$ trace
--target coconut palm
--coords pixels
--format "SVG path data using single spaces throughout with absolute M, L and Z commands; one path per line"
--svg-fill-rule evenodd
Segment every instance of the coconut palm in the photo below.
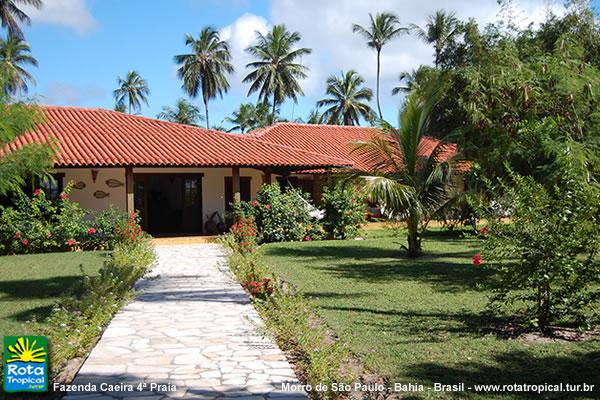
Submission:
M 235 131 L 239 131 L 244 134 L 247 131 L 256 127 L 258 123 L 257 118 L 257 112 L 256 107 L 253 103 L 240 104 L 238 111 L 237 110 L 232 113 L 232 117 L 226 117 L 224 120 L 234 125 L 227 132 Z
M 406 219 L 408 231 L 408 253 L 411 258 L 422 254 L 421 240 L 423 232 L 432 216 L 453 196 L 452 174 L 455 149 L 451 144 L 441 141 L 431 150 L 431 142 L 423 139 L 427 133 L 432 110 L 439 97 L 441 83 L 433 82 L 425 90 L 411 93 L 408 97 L 399 119 L 399 129 L 393 129 L 388 125 L 384 127 L 384 134 L 374 135 L 370 140 L 356 143 L 356 151 L 361 152 L 375 164 L 370 174 L 362 174 L 365 192 L 371 200 L 381 203 L 392 215 Z
M 392 95 L 396 95 L 400 93 L 410 93 L 416 85 L 416 78 L 417 72 L 413 69 L 412 72 L 400 72 L 398 79 L 399 83 L 405 82 L 404 86 L 397 86 L 392 89 Z
M 17 5 L 18 3 L 35 7 L 37 9 L 41 9 L 43 4 L 41 0 L 0 0 L 0 23 L 2 27 L 7 29 L 9 36 L 14 36 L 23 39 L 24 35 L 19 25 L 19 23 L 30 25 L 31 21 L 29 16 L 20 9 Z
M 305 122 L 305 123 L 310 124 L 321 124 L 323 121 L 323 114 L 321 114 L 318 107 L 313 109 L 309 112 L 309 113 Z
M 420 38 L 428 44 L 434 44 L 435 54 L 435 67 L 438 68 L 440 61 L 441 53 L 448 42 L 452 37 L 456 35 L 459 24 L 458 20 L 453 12 L 449 13 L 442 9 L 439 9 L 433 14 L 427 17 L 427 22 L 425 28 L 422 28 L 417 25 L 413 24 L 410 25 L 410 30 L 416 34 Z
M 31 74 L 25 68 L 25 66 L 38 66 L 37 60 L 30 54 L 30 47 L 25 41 L 15 36 L 9 36 L 5 39 L 0 38 L 0 72 L 3 76 L 4 86 L 4 93 L 9 94 L 26 93 L 28 90 L 28 82 L 36 84 Z
M 339 77 L 334 75 L 328 76 L 327 83 L 326 93 L 329 97 L 316 102 L 318 107 L 327 107 L 323 113 L 322 118 L 329 124 L 336 124 L 341 121 L 345 125 L 359 125 L 360 116 L 368 121 L 372 121 L 375 117 L 375 113 L 367 102 L 373 98 L 373 93 L 371 89 L 363 86 L 364 80 L 356 71 L 352 70 L 345 73 L 342 71 Z
M 369 13 L 370 20 L 370 24 L 368 28 L 362 26 L 357 24 L 353 24 L 353 32 L 356 32 L 363 36 L 367 41 L 368 46 L 376 50 L 377 54 L 377 73 L 376 94 L 379 119 L 383 119 L 380 102 L 380 78 L 381 62 L 380 57 L 383 46 L 393 39 L 404 33 L 408 32 L 408 28 L 401 27 L 397 16 L 391 13 L 377 13 L 375 17 Z
M 175 107 L 164 106 L 161 111 L 157 116 L 157 118 L 176 123 L 195 126 L 198 126 L 198 123 L 204 120 L 204 117 L 201 113 L 200 109 L 187 100 L 181 98 L 177 100 Z
M 148 101 L 147 97 L 150 93 L 150 92 L 147 82 L 140 76 L 138 72 L 134 70 L 129 70 L 124 79 L 118 76 L 117 80 L 118 88 L 113 91 L 113 95 L 117 104 L 119 104 L 121 109 L 127 104 L 128 113 L 132 114 L 132 107 L 136 112 L 140 112 L 142 102 L 148 105 Z
M 243 81 L 251 84 L 248 95 L 259 91 L 259 100 L 266 102 L 272 97 L 272 104 L 271 119 L 275 121 L 277 108 L 286 98 L 290 98 L 297 102 L 297 97 L 304 94 L 298 80 L 306 78 L 307 67 L 297 62 L 302 57 L 311 53 L 312 49 L 304 48 L 295 48 L 302 36 L 297 32 L 289 32 L 284 25 L 275 25 L 270 32 L 264 35 L 256 31 L 257 38 L 256 43 L 245 50 L 257 60 L 247 64 L 246 67 L 252 69 Z
M 183 83 L 182 87 L 188 95 L 196 98 L 201 90 L 205 111 L 205 118 L 207 129 L 209 125 L 208 102 L 219 94 L 220 98 L 230 87 L 226 75 L 233 72 L 234 68 L 230 61 L 231 57 L 228 41 L 221 40 L 219 33 L 211 27 L 205 27 L 200 33 L 197 39 L 187 33 L 185 37 L 185 44 L 191 48 L 191 53 L 174 56 L 175 63 L 179 65 L 178 74 Z

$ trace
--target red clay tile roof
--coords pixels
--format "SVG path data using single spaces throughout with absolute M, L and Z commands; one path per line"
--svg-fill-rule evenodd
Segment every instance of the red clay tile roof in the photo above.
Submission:
M 350 161 L 312 152 L 296 149 L 283 145 L 268 143 L 251 137 L 215 131 L 102 109 L 90 109 L 73 107 L 41 106 L 46 116 L 46 121 L 36 127 L 35 131 L 22 136 L 7 147 L 9 151 L 31 142 L 42 142 L 53 136 L 58 140 L 58 153 L 55 160 L 55 166 L 206 166 L 210 167 L 223 166 L 242 166 L 304 168 L 319 168 L 351 165 Z
M 264 141 L 276 144 L 284 144 L 299 149 L 327 155 L 338 158 L 352 160 L 352 167 L 364 171 L 372 170 L 373 163 L 365 155 L 358 151 L 353 151 L 355 147 L 354 142 L 371 140 L 372 136 L 382 133 L 380 129 L 369 127 L 326 125 L 291 123 L 278 123 L 269 127 L 251 132 L 250 135 Z M 439 142 L 436 138 L 426 137 L 421 140 L 427 157 Z M 452 145 L 449 150 L 449 156 L 456 153 L 456 146 Z

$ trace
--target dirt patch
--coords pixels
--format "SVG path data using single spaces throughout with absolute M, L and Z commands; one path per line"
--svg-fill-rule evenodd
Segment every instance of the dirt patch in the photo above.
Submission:
M 530 332 L 520 335 L 518 339 L 526 343 L 549 343 L 572 342 L 583 342 L 600 336 L 600 329 L 596 329 L 583 332 L 572 328 L 556 327 L 551 327 L 545 335 L 540 332 Z

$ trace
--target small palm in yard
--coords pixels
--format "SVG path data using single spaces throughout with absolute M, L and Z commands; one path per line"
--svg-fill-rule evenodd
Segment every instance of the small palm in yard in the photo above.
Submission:
M 376 50 L 377 54 L 377 75 L 376 94 L 379 119 L 383 118 L 380 103 L 380 81 L 381 59 L 381 52 L 384 45 L 401 34 L 409 31 L 406 27 L 401 27 L 397 16 L 391 13 L 377 13 L 374 18 L 372 14 L 369 14 L 370 20 L 370 25 L 366 28 L 357 24 L 353 24 L 353 32 L 356 32 L 363 36 L 367 41 L 368 46 Z
M 185 44 L 191 48 L 191 53 L 174 56 L 175 63 L 179 65 L 178 74 L 183 83 L 182 87 L 189 96 L 196 97 L 201 92 L 205 109 L 205 117 L 206 127 L 209 128 L 208 101 L 227 92 L 230 87 L 226 75 L 233 72 L 234 68 L 230 61 L 231 57 L 228 42 L 221 39 L 219 33 L 211 27 L 204 27 L 197 39 L 187 33 L 185 37 Z
M 24 41 L 15 36 L 9 36 L 5 39 L 0 38 L 0 69 L 5 77 L 4 90 L 5 94 L 16 94 L 20 92 L 25 93 L 28 91 L 28 87 L 27 82 L 35 82 L 32 76 L 24 67 L 27 66 L 38 66 L 37 60 L 30 54 L 31 51 L 29 45 Z
M 131 70 L 126 74 L 125 78 L 117 77 L 118 88 L 113 91 L 113 95 L 118 106 L 114 109 L 123 110 L 127 109 L 129 114 L 132 114 L 132 109 L 138 113 L 141 109 L 142 102 L 148 105 L 148 96 L 150 92 L 147 82 L 141 77 L 137 71 Z
M 428 223 L 437 211 L 454 196 L 452 181 L 454 158 L 449 156 L 455 153 L 453 145 L 441 141 L 431 150 L 431 142 L 425 139 L 427 133 L 432 110 L 439 96 L 441 83 L 437 81 L 429 85 L 425 90 L 411 93 L 408 97 L 404 108 L 400 114 L 400 129 L 393 129 L 388 125 L 384 127 L 385 134 L 373 136 L 369 141 L 357 142 L 355 151 L 362 153 L 375 164 L 371 173 L 361 176 L 366 194 L 373 200 L 383 205 L 387 211 L 396 216 L 406 219 L 408 231 L 408 244 L 407 248 L 409 256 L 414 257 L 422 255 L 422 234 Z
M 183 98 L 180 98 L 174 107 L 165 106 L 157 116 L 157 118 L 176 123 L 194 126 L 198 126 L 199 122 L 204 120 L 199 108 Z
M 329 97 L 316 102 L 318 107 L 329 107 L 323 112 L 322 119 L 327 121 L 328 124 L 339 124 L 340 122 L 344 125 L 359 125 L 359 120 L 361 117 L 370 122 L 376 117 L 374 112 L 367 102 L 371 100 L 373 93 L 371 89 L 363 86 L 364 80 L 356 71 L 351 70 L 346 73 L 342 72 L 340 78 L 332 74 L 327 80 L 327 86 L 326 93 Z
M 271 120 L 275 120 L 277 107 L 287 98 L 292 98 L 296 103 L 298 95 L 304 94 L 298 80 L 306 78 L 307 67 L 298 62 L 303 56 L 312 53 L 311 49 L 300 47 L 296 49 L 297 44 L 301 39 L 301 35 L 297 32 L 289 32 L 285 25 L 275 25 L 271 31 L 265 35 L 257 32 L 257 42 L 245 50 L 257 60 L 249 63 L 245 66 L 253 70 L 242 81 L 251 84 L 248 95 L 258 91 L 260 100 L 265 103 L 272 97 L 272 103 Z

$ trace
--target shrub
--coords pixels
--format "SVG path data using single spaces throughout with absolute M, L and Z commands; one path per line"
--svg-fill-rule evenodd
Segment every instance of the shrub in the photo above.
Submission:
M 307 205 L 308 199 L 304 197 L 301 191 L 293 188 L 288 188 L 283 193 L 278 183 L 268 185 L 264 185 L 261 190 L 257 193 L 257 199 L 251 202 L 242 203 L 241 206 L 242 213 L 253 218 L 259 233 L 258 238 L 260 242 L 300 241 L 305 238 L 312 221 L 307 209 Z
M 589 320 L 591 307 L 600 297 L 600 266 L 596 258 L 600 244 L 600 223 L 599 218 L 600 190 L 597 184 L 589 181 L 586 173 L 578 174 L 574 162 L 560 169 L 560 174 L 554 185 L 547 187 L 537 182 L 531 177 L 524 177 L 510 171 L 510 180 L 502 181 L 495 191 L 497 201 L 506 209 L 511 210 L 511 223 L 505 223 L 496 216 L 491 206 L 478 206 L 488 223 L 481 235 L 486 237 L 482 254 L 473 258 L 473 264 L 487 266 L 498 273 L 498 284 L 491 299 L 491 306 L 517 306 L 522 316 L 543 331 L 552 323 L 566 316 L 581 326 L 586 326 Z
M 85 248 L 96 249 L 106 248 L 107 249 L 112 249 L 117 242 L 115 231 L 118 226 L 123 226 L 126 222 L 128 218 L 128 214 L 124 211 L 111 205 L 108 209 L 100 211 L 94 211 L 88 212 L 86 219 L 90 221 L 90 226 L 87 231 L 89 235 L 85 244 Z
M 323 193 L 323 199 L 325 215 L 322 222 L 324 230 L 329 238 L 336 239 L 344 239 L 356 236 L 360 227 L 365 222 L 366 206 L 355 187 L 350 184 L 342 182 L 338 182 L 333 188 L 325 187 Z
M 256 251 L 257 243 L 257 229 L 252 217 L 240 217 L 232 226 L 230 230 L 232 242 L 231 245 L 235 252 L 242 254 L 252 253 Z

